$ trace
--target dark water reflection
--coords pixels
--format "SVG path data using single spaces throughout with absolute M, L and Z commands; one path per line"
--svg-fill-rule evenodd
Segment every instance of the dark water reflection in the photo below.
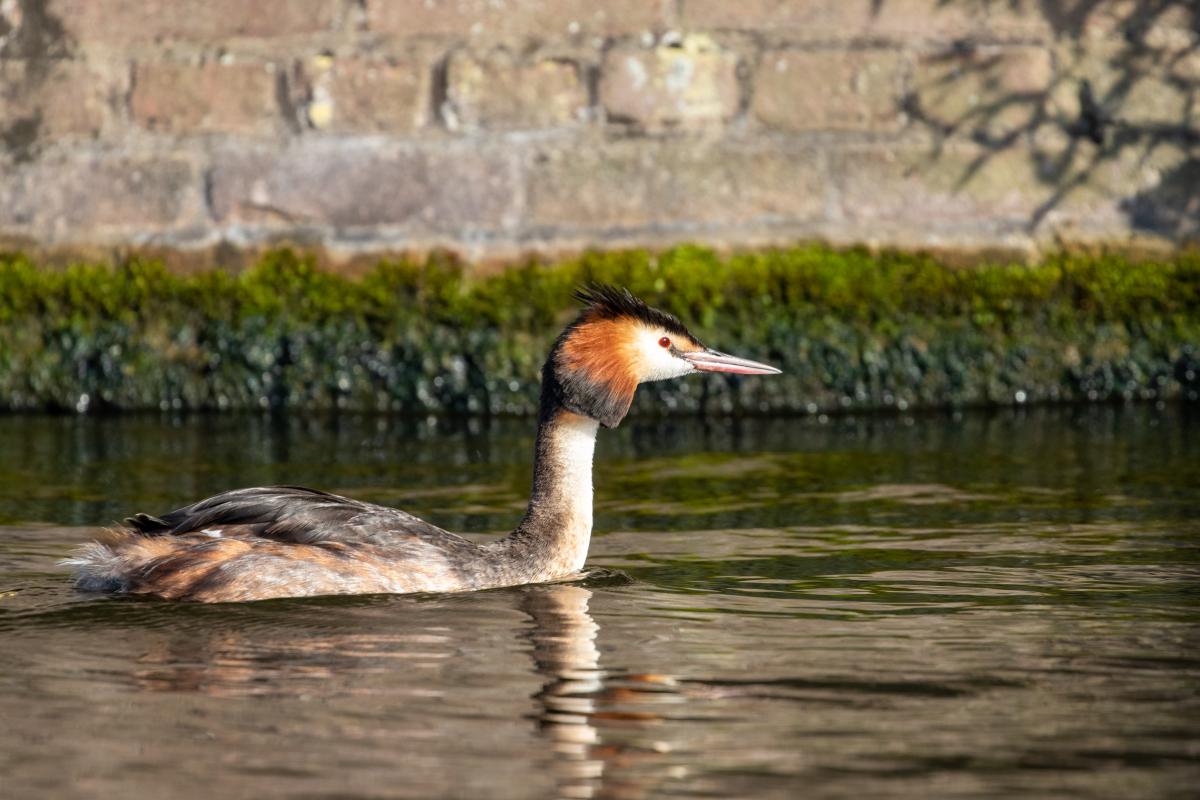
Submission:
M 272 482 L 307 483 L 390 504 L 482 536 L 511 526 L 527 489 L 531 433 L 523 422 L 434 424 L 375 418 L 0 417 L 0 797 L 652 797 L 676 795 L 722 797 L 1192 797 L 1200 779 L 1200 420 L 1193 409 L 1140 407 L 836 420 L 645 421 L 602 436 L 597 473 L 597 535 L 586 581 L 453 596 L 318 598 L 208 607 L 78 596 L 52 563 L 93 527 L 135 510 L 157 511 L 230 486 Z

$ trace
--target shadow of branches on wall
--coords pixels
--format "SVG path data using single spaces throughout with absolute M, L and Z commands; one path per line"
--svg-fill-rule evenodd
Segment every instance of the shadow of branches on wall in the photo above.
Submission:
M 1109 0 L 940 0 L 940 11 L 961 13 L 968 8 L 988 22 L 987 32 L 920 56 L 903 106 L 913 121 L 931 134 L 930 161 L 936 160 L 957 143 L 972 143 L 974 154 L 958 179 L 960 189 L 1004 156 L 1021 151 L 1031 158 L 1029 174 L 1043 190 L 1028 219 L 1029 232 L 1054 226 L 1056 214 L 1066 203 L 1086 210 L 1088 198 L 1121 198 L 1116 207 L 1133 230 L 1180 240 L 1200 238 L 1200 5 L 1193 0 L 1154 0 L 1120 3 Z M 1005 20 L 1037 9 L 1050 30 L 1039 35 L 1004 26 Z M 891 0 L 873 0 L 876 14 Z

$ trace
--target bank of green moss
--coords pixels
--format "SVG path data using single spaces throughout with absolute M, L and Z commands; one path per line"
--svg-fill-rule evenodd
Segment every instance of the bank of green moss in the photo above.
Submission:
M 999 265 L 956 270 L 922 255 L 802 248 L 718 257 L 706 249 L 682 247 L 657 255 L 636 251 L 588 255 L 556 265 L 528 263 L 485 277 L 472 277 L 450 259 L 436 256 L 424 262 L 385 262 L 353 281 L 322 271 L 302 256 L 278 251 L 239 276 L 220 271 L 178 276 L 151 262 L 47 269 L 16 256 L 0 259 L 0 408 L 343 408 L 417 411 L 520 413 L 534 409 L 540 364 L 557 330 L 574 314 L 573 288 L 590 280 L 621 284 L 683 318 L 707 343 L 781 366 L 785 374 L 769 380 L 708 376 L 642 387 L 641 405 L 683 411 L 801 411 L 1090 399 L 1200 397 L 1200 256 L 1193 254 L 1158 263 L 1127 263 L 1117 258 L 1060 256 L 1035 266 Z

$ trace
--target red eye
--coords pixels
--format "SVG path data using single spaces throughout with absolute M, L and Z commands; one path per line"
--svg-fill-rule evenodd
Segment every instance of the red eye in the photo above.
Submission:
M 663 336 L 658 342 L 659 345 L 664 348 L 669 348 L 671 345 L 671 340 L 667 337 Z

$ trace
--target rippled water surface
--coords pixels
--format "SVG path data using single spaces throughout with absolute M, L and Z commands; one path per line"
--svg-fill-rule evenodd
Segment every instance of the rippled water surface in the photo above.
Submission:
M 308 484 L 404 508 L 450 528 L 485 535 L 503 532 L 518 519 L 528 486 L 532 435 L 528 422 L 424 423 L 377 417 L 0 417 L 0 795 L 6 798 L 515 797 L 1196 797 L 1200 768 L 1200 420 L 1196 409 L 1139 407 L 824 420 L 629 421 L 598 444 L 596 535 L 586 581 L 450 596 L 319 598 L 208 606 L 80 596 L 54 562 L 98 527 L 135 511 L 161 512 L 222 489 L 251 484 Z

